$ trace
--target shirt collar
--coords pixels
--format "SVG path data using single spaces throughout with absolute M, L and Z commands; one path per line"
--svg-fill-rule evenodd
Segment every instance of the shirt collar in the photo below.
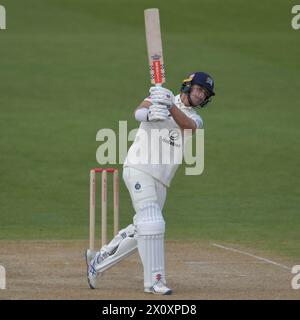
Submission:
M 175 102 L 179 104 L 180 108 L 185 108 L 189 110 L 192 110 L 193 108 L 194 107 L 186 106 L 184 105 L 180 97 L 180 94 L 178 94 L 175 98 Z

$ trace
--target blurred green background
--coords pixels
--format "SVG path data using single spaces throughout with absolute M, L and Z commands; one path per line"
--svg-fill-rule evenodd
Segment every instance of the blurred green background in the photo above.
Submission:
M 215 78 L 217 95 L 209 108 L 199 111 L 205 122 L 205 170 L 201 176 L 184 176 L 184 165 L 179 170 L 169 190 L 164 214 L 167 224 L 167 239 L 201 239 L 231 243 L 271 251 L 290 257 L 300 257 L 299 178 L 299 125 L 300 121 L 299 102 L 300 32 L 291 28 L 291 8 L 295 1 L 279 0 L 257 0 L 253 1 L 229 0 L 116 1 L 90 0 L 0 0 L 7 10 L 7 31 L 0 31 L 0 223 L 0 239 L 88 239 L 88 213 L 89 169 L 97 165 L 95 156 L 98 143 L 95 138 L 97 131 L 102 128 L 118 129 L 118 120 L 128 120 L 129 129 L 137 127 L 132 111 L 148 93 L 149 83 L 143 14 L 145 8 L 158 7 L 160 11 L 167 79 L 167 87 L 177 93 L 181 82 L 190 71 L 206 70 Z M 133 213 L 128 193 L 122 182 L 120 193 L 122 227 L 130 223 Z

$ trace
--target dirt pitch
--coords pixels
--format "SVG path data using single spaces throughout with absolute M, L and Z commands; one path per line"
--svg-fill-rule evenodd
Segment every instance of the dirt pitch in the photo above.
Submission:
M 168 285 L 174 290 L 173 296 L 156 296 L 143 293 L 143 282 L 142 269 L 138 254 L 136 253 L 109 270 L 99 280 L 99 287 L 96 291 L 88 289 L 86 278 L 86 268 L 83 253 L 87 244 L 83 241 L 0 241 L 0 264 L 6 268 L 6 274 L 7 290 L 0 290 L 0 300 L 5 299 L 113 299 L 117 300 L 122 299 L 215 299 L 300 299 L 300 290 L 294 290 L 290 287 L 293 276 L 290 270 L 246 255 L 216 247 L 207 242 L 188 242 L 170 241 L 166 242 L 166 261 Z M 297 263 L 288 259 L 278 258 L 260 254 L 262 256 L 276 261 L 290 267 Z

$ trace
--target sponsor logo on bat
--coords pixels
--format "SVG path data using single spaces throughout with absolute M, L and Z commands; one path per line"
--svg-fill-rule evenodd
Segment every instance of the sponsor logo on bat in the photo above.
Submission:
M 153 65 L 154 77 L 155 83 L 160 83 L 162 82 L 162 78 L 161 65 L 159 60 L 157 61 L 153 61 Z
M 151 55 L 152 60 L 160 60 L 161 59 L 161 55 L 157 54 L 156 54 L 152 56 Z

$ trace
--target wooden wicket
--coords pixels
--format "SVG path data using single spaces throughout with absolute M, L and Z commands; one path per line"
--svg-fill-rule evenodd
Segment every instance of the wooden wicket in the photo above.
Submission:
M 113 173 L 113 205 L 114 235 L 118 234 L 119 228 L 119 188 L 118 169 L 112 168 L 95 168 L 90 171 L 90 221 L 89 226 L 90 230 L 89 237 L 89 248 L 91 252 L 95 251 L 95 231 L 96 209 L 96 174 L 99 173 L 101 174 L 101 234 L 101 247 L 107 243 L 107 210 L 108 204 L 107 200 L 108 196 L 107 185 L 108 178 L 107 173 Z

